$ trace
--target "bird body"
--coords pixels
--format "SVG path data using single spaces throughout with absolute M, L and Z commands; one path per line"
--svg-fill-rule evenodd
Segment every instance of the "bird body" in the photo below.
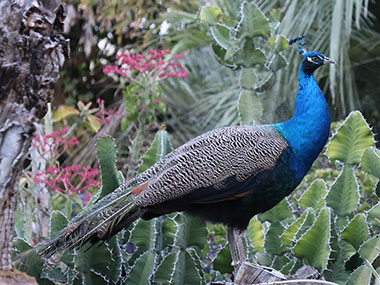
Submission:
M 85 212 L 75 217 L 57 238 L 40 248 L 39 252 L 48 257 L 61 249 L 77 247 L 88 241 L 106 240 L 140 217 L 148 219 L 175 211 L 186 211 L 212 222 L 223 223 L 235 228 L 244 229 L 254 215 L 264 212 L 273 207 L 293 191 L 302 180 L 323 148 L 328 138 L 330 127 L 330 117 L 327 103 L 313 76 L 313 71 L 324 63 L 333 61 L 318 52 L 304 53 L 299 72 L 299 86 L 296 99 L 294 116 L 288 121 L 272 125 L 227 127 L 208 132 L 190 141 L 169 154 L 147 170 L 105 197 Z

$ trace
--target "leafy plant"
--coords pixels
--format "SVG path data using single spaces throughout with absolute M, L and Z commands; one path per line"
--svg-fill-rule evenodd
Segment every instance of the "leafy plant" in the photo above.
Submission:
M 248 229 L 247 251 L 251 260 L 255 259 L 261 264 L 273 267 L 287 274 L 293 273 L 304 264 L 309 264 L 321 271 L 326 279 L 339 283 L 366 283 L 377 277 L 379 247 L 380 213 L 378 184 L 380 152 L 374 146 L 373 135 L 361 114 L 355 111 L 343 123 L 329 143 L 327 155 L 333 164 L 329 169 L 315 170 L 306 181 L 308 187 L 303 194 L 295 193 L 292 199 L 285 199 L 277 207 L 251 220 Z M 180 86 L 198 101 L 193 110 L 208 114 L 205 120 L 196 126 L 203 126 L 213 120 L 213 114 L 218 113 L 222 119 L 215 125 L 248 124 L 262 120 L 265 113 L 272 100 L 268 90 L 285 90 L 273 84 L 284 84 L 279 78 L 287 77 L 286 84 L 295 83 L 293 71 L 282 72 L 288 64 L 282 55 L 287 46 L 287 39 L 279 33 L 295 35 L 286 28 L 297 27 L 297 35 L 303 33 L 298 29 L 312 29 L 312 23 L 317 17 L 317 4 L 305 5 L 306 1 L 288 2 L 285 16 L 277 9 L 273 9 L 278 1 L 260 1 L 260 7 L 253 1 L 216 1 L 227 3 L 218 7 L 202 6 L 197 14 L 181 13 L 181 19 L 191 26 L 191 33 L 181 36 L 172 50 L 173 54 L 189 45 L 189 39 L 199 41 L 192 47 L 211 44 L 213 52 L 220 62 L 232 69 L 222 68 L 211 59 L 202 59 L 202 65 L 188 62 L 188 66 L 201 69 L 194 81 L 205 94 L 212 94 L 224 88 L 220 97 L 212 96 L 216 106 L 210 113 L 210 105 L 205 103 L 208 99 L 196 97 L 184 82 L 166 78 L 174 86 Z M 51 270 L 40 257 L 20 265 L 23 270 L 36 277 L 41 284 L 62 283 L 119 283 L 138 284 L 142 282 L 160 283 L 202 283 L 229 279 L 232 271 L 231 260 L 223 225 L 207 225 L 182 213 L 176 213 L 148 221 L 140 220 L 104 244 L 62 254 L 60 261 L 50 260 L 58 266 Z M 122 124 L 123 134 L 120 141 L 136 128 L 129 154 L 132 160 L 136 161 L 140 154 L 145 124 L 155 120 L 155 110 L 161 103 L 161 85 L 151 81 L 153 74 L 146 64 L 147 56 L 140 54 L 139 58 L 126 52 L 120 59 L 133 66 L 126 74 L 123 66 L 108 67 L 105 73 L 129 77 L 130 83 L 123 93 L 127 115 Z M 99 139 L 97 146 L 103 182 L 101 191 L 92 197 L 88 205 L 92 205 L 97 199 L 113 191 L 125 178 L 116 170 L 115 161 L 116 152 L 113 140 L 109 137 Z M 66 106 L 59 109 L 53 116 L 54 121 L 61 123 L 74 117 L 79 119 L 69 132 L 76 130 L 81 124 L 97 132 L 100 122 L 105 123 L 108 115 L 104 113 L 96 115 L 103 110 L 99 101 L 99 110 L 90 109 L 90 105 L 79 104 L 79 110 Z M 159 130 L 151 147 L 144 156 L 138 171 L 144 171 L 172 149 L 165 130 Z M 23 228 L 23 217 L 19 213 L 16 217 L 16 231 L 19 236 L 14 242 L 15 256 L 31 250 L 33 242 L 30 230 Z M 67 225 L 67 219 L 62 212 L 54 211 L 51 217 L 51 236 Z M 302 20 L 297 13 L 312 15 L 309 27 L 296 24 Z M 346 27 L 350 27 L 353 10 L 347 5 L 345 11 Z M 363 1 L 351 1 L 351 7 L 357 4 L 356 19 L 360 19 Z M 316 42 L 326 43 L 322 39 L 329 33 L 316 33 Z M 81 209 L 82 205 L 70 200 L 71 209 Z M 214 67 L 219 68 L 218 76 L 207 74 Z M 228 88 L 221 87 L 217 77 L 227 78 L 224 83 Z M 341 0 L 335 5 L 326 5 L 326 9 L 344 5 Z M 204 78 L 215 81 L 213 85 L 200 80 Z M 71 217 L 71 211 L 68 207 L 64 213 Z M 132 177 L 134 170 L 125 176 Z M 286 25 L 295 18 L 293 25 Z M 157 56 L 162 60 L 170 60 L 161 56 Z M 170 71 L 161 78 L 169 77 Z M 340 42 L 340 52 L 344 45 Z M 324 178 L 314 181 L 314 177 Z M 182 98 L 185 106 L 188 101 Z M 210 65 L 206 71 L 204 65 Z M 209 58 L 209 53 L 202 51 Z
M 209 6 L 202 6 L 197 19 L 202 23 L 207 24 L 211 33 L 213 42 L 211 46 L 214 53 L 221 63 L 234 69 L 240 69 L 240 80 L 239 84 L 241 89 L 238 104 L 240 122 L 244 125 L 262 121 L 261 120 L 263 109 L 261 101 L 259 97 L 260 92 L 270 87 L 273 82 L 274 74 L 281 69 L 286 68 L 287 62 L 280 53 L 288 47 L 288 42 L 285 37 L 277 33 L 278 21 L 273 18 L 268 19 L 254 2 L 241 1 L 239 5 L 235 5 L 233 9 L 227 13 L 226 9 Z
M 131 54 L 128 52 L 116 55 L 116 59 L 120 61 L 119 65 L 109 65 L 104 68 L 103 72 L 108 75 L 112 75 L 116 80 L 120 80 L 121 89 L 125 89 L 123 94 L 127 116 L 122 119 L 121 124 L 122 131 L 125 131 L 132 122 L 137 121 L 144 125 L 155 120 L 155 110 L 165 114 L 166 109 L 164 103 L 160 101 L 161 97 L 161 88 L 159 82 L 171 77 L 186 79 L 187 75 L 181 64 L 176 60 L 184 58 L 183 54 L 176 55 L 171 58 L 165 58 L 171 51 L 165 50 L 158 51 L 154 50 L 149 50 L 146 55 L 140 54 Z M 126 83 L 129 84 L 125 87 Z
M 197 219 L 182 213 L 176 213 L 146 221 L 140 220 L 136 222 L 131 229 L 124 230 L 104 244 L 93 246 L 88 245 L 73 253 L 67 252 L 55 259 L 50 260 L 54 263 L 54 269 L 47 269 L 42 258 L 35 254 L 29 255 L 33 250 L 31 244 L 21 237 L 14 239 L 14 253 L 20 268 L 36 278 L 41 283 L 61 282 L 71 284 L 79 282 L 89 283 L 118 282 L 128 282 L 128 284 L 141 284 L 141 282 L 168 282 L 174 284 L 186 283 L 187 284 L 202 283 L 204 279 L 200 257 L 207 240 L 207 232 L 204 223 Z M 112 138 L 104 137 L 98 140 L 97 151 L 101 167 L 102 179 L 102 189 L 88 202 L 87 209 L 98 199 L 104 196 L 118 187 L 123 179 L 122 174 L 117 172 L 115 166 L 115 146 Z M 167 154 L 172 148 L 166 131 L 162 129 L 157 134 L 151 146 L 142 159 L 141 171 L 145 170 Z M 60 211 L 52 212 L 51 223 L 51 238 L 67 225 L 68 220 Z
M 366 284 L 377 277 L 376 270 L 378 266 L 377 258 L 380 252 L 377 246 L 379 239 L 379 198 L 376 192 L 377 179 L 371 181 L 371 191 L 367 190 L 367 186 L 362 179 L 358 179 L 357 175 L 364 173 L 368 176 L 376 175 L 380 164 L 379 150 L 374 148 L 374 139 L 369 127 L 359 111 L 351 113 L 343 123 L 339 126 L 328 144 L 326 153 L 332 162 L 336 162 L 340 173 L 332 183 L 321 179 L 314 180 L 302 195 L 294 194 L 295 199 L 285 199 L 274 208 L 252 220 L 247 230 L 250 241 L 248 247 L 253 248 L 250 260 L 255 257 L 260 264 L 272 267 L 286 274 L 294 274 L 297 269 L 306 264 L 312 266 L 320 271 L 327 280 L 342 284 Z M 364 212 L 359 206 L 360 200 L 370 201 L 369 210 Z

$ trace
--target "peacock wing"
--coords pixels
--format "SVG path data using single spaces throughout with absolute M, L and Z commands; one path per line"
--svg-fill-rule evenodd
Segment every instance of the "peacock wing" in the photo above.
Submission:
M 222 197 L 221 192 L 232 187 L 226 187 L 232 182 L 242 182 L 253 175 L 267 169 L 273 169 L 284 151 L 289 147 L 285 139 L 275 130 L 269 126 L 246 126 L 244 127 L 228 127 L 219 129 L 203 134 L 180 147 L 158 162 L 156 166 L 150 170 L 151 179 L 147 181 L 135 199 L 135 204 L 143 207 L 156 205 L 163 202 L 187 196 L 195 191 L 199 193 L 201 189 L 205 191 L 204 196 Z M 239 195 L 239 189 L 232 194 Z M 230 195 L 227 191 L 225 195 Z

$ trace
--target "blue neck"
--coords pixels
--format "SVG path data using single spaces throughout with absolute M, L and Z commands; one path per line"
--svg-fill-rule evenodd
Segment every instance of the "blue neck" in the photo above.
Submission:
M 291 149 L 293 154 L 290 160 L 291 168 L 296 172 L 296 176 L 301 179 L 308 171 L 314 161 L 322 150 L 328 139 L 330 128 L 330 115 L 328 105 L 323 94 L 314 78 L 313 74 L 309 75 L 303 72 L 301 63 L 299 71 L 299 84 L 295 106 L 295 112 L 292 118 L 285 122 L 273 125 L 273 127 L 283 135 L 287 141 Z

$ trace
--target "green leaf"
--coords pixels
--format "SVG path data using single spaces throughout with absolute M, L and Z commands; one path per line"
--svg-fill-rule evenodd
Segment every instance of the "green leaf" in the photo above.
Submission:
M 270 15 L 272 20 L 275 21 L 280 21 L 282 12 L 282 9 L 280 8 L 272 8 L 270 11 Z
M 225 55 L 225 59 L 226 61 L 231 59 L 235 52 L 236 48 L 237 47 L 231 47 L 227 49 Z
M 316 220 L 313 226 L 299 239 L 293 249 L 294 256 L 301 258 L 305 258 L 310 265 L 316 268 L 323 270 L 326 268 L 331 249 L 329 246 L 331 225 L 330 224 L 330 217 L 331 213 L 329 208 L 324 208 Z
M 54 238 L 61 230 L 67 226 L 68 222 L 68 220 L 64 214 L 59 211 L 55 210 L 53 212 L 52 210 L 50 221 L 50 238 Z
M 250 241 L 254 248 L 256 252 L 264 252 L 264 232 L 263 227 L 259 220 L 258 220 L 257 216 L 256 216 L 251 219 L 247 228 L 247 234 L 250 240 Z
M 298 259 L 294 258 L 291 260 L 280 269 L 282 270 L 280 270 L 282 274 L 286 275 L 290 275 L 296 262 L 298 261 L 296 260 Z
M 256 4 L 252 3 L 253 2 L 244 1 L 242 5 L 242 19 L 239 25 L 239 38 L 246 37 L 262 37 L 266 39 L 270 36 L 270 28 L 268 20 Z
M 165 236 L 163 230 L 163 225 L 166 218 L 167 220 L 167 216 L 162 216 L 146 221 L 141 219 L 137 220 L 133 228 L 131 229 L 129 239 L 127 243 L 135 245 L 136 249 L 133 255 L 129 258 L 128 262 L 129 266 L 134 266 L 136 262 L 136 257 L 143 254 L 145 252 L 154 251 L 151 253 L 149 253 L 154 262 L 152 266 L 156 268 L 160 260 L 161 256 L 159 253 L 163 251 L 168 245 L 168 241 L 165 240 Z M 172 236 L 169 242 L 172 242 Z
M 347 164 L 359 164 L 362 155 L 367 147 L 374 145 L 374 137 L 369 126 L 362 115 L 359 111 L 354 111 L 349 115 L 330 140 L 326 153 L 330 160 L 339 160 Z
M 76 277 L 73 277 L 75 281 L 77 279 L 82 280 L 80 284 L 93 285 L 98 284 L 102 284 L 106 283 L 106 281 L 103 277 L 103 276 L 98 273 L 98 274 L 93 271 L 87 271 L 83 272 L 80 272 L 79 277 L 80 275 L 80 278 Z
M 358 214 L 358 215 L 354 217 L 354 218 L 341 233 L 342 239 L 354 246 L 357 250 L 359 249 L 360 245 L 364 242 L 368 240 L 369 236 L 369 230 L 366 221 L 365 216 L 362 214 Z
M 265 54 L 259 49 L 256 49 L 252 39 L 248 39 L 244 41 L 244 46 L 235 53 L 233 58 L 235 63 L 240 66 L 245 66 L 243 67 L 249 68 L 253 67 L 257 65 L 264 65 L 267 59 Z
M 356 269 L 350 276 L 346 283 L 346 285 L 351 285 L 366 284 L 370 284 L 371 275 L 371 271 L 369 267 L 365 265 L 362 265 L 362 266 Z
M 368 211 L 367 216 L 367 221 L 373 225 L 380 225 L 380 203 L 379 203 L 375 205 Z
M 204 23 L 212 25 L 217 24 L 219 20 L 222 13 L 221 9 L 211 6 L 203 6 L 201 9 L 199 18 L 201 23 Z
M 282 221 L 293 216 L 290 206 L 286 198 L 284 198 L 281 202 L 271 209 L 259 215 L 258 216 L 259 221 L 263 223 L 263 222 L 267 221 L 271 223 L 281 222 Z
M 24 214 L 18 211 L 15 211 L 14 216 L 15 223 L 14 221 L 15 232 L 17 237 L 25 239 L 24 232 Z
M 286 68 L 288 63 L 284 56 L 280 55 L 275 55 L 271 61 L 269 65 L 269 69 L 273 71 L 274 72 L 278 71 L 278 70 Z
M 125 90 L 123 94 L 124 99 L 127 100 L 133 95 L 138 93 L 143 90 L 143 87 L 141 85 L 134 83 L 130 83 Z
M 265 89 L 269 83 L 271 78 L 273 77 L 273 72 L 265 66 L 259 65 L 255 68 L 255 72 L 258 84 L 258 87 L 263 88 Z
M 124 92 L 123 95 L 125 101 L 125 105 L 127 114 L 129 120 L 132 121 L 136 118 L 140 109 L 140 106 L 138 98 L 139 93 L 144 89 L 141 85 L 130 83 Z
M 350 221 L 349 220 L 348 216 L 335 216 L 335 218 L 334 225 L 336 230 L 341 231 L 347 226 Z
M 189 248 L 185 250 L 180 250 L 178 249 L 167 255 L 157 269 L 155 276 L 154 282 L 164 284 L 198 284 L 203 283 L 199 272 L 200 268 L 199 259 L 194 250 Z
M 254 70 L 251 68 L 243 68 L 241 69 L 240 78 L 240 85 L 242 88 L 251 90 L 254 89 L 257 83 L 256 76 Z
M 290 261 L 291 261 L 289 257 L 284 255 L 276 255 L 271 265 L 271 268 L 273 268 L 277 270 L 281 270 L 284 266 L 288 265 Z
M 334 253 L 334 247 L 332 253 L 329 260 L 335 260 L 335 262 L 329 263 L 329 267 L 325 270 L 323 274 L 326 280 L 338 283 L 339 284 L 344 284 L 350 275 L 350 271 L 345 268 L 345 264 L 350 258 L 356 254 L 356 250 L 352 245 L 345 242 L 341 241 L 338 248 L 335 249 L 335 255 L 338 255 L 333 257 Z
M 101 125 L 99 121 L 96 116 L 89 114 L 91 115 L 87 115 L 86 120 L 85 118 L 84 125 L 92 132 L 98 132 L 101 127 Z
M 255 254 L 255 261 L 259 264 L 265 266 L 271 266 L 274 257 L 270 254 L 265 252 L 263 253 L 259 252 Z
M 13 255 L 17 256 L 19 259 L 17 263 L 17 268 L 22 271 L 35 278 L 39 278 L 41 271 L 43 267 L 43 260 L 40 255 L 35 252 L 32 246 L 28 242 L 23 239 L 19 238 L 15 238 L 12 242 L 13 251 Z
M 76 109 L 75 108 L 68 106 L 62 105 L 53 113 L 52 120 L 53 118 L 53 122 L 57 122 L 67 118 L 68 117 L 72 115 L 78 115 L 81 113 Z
M 121 129 L 124 133 L 125 132 L 131 122 L 131 121 L 126 118 L 127 117 L 123 117 L 121 121 Z
M 310 208 L 309 209 L 305 210 L 309 212 L 306 216 L 304 221 L 296 233 L 295 238 L 294 236 L 293 241 L 297 241 L 298 240 L 314 225 L 316 218 L 315 212 Z
M 169 140 L 169 136 L 165 129 L 164 128 L 160 130 L 157 133 L 151 146 L 145 154 L 142 159 L 142 163 L 139 168 L 139 173 L 141 173 L 153 165 L 158 161 L 163 158 L 169 153 L 170 153 L 173 149 Z
M 185 265 L 186 271 L 183 280 L 184 280 L 184 284 L 204 284 L 204 279 L 203 279 L 201 259 L 199 255 L 198 254 L 197 250 L 192 247 L 188 247 L 186 250 L 187 255 L 186 256 Z M 189 265 L 189 268 L 186 267 Z
M 370 147 L 365 150 L 363 155 L 362 158 L 360 166 L 363 170 L 376 177 L 380 180 L 380 151 L 373 147 Z
M 235 65 L 230 58 L 230 60 L 227 60 L 226 57 L 226 50 L 224 49 L 220 46 L 216 44 L 212 44 L 211 47 L 214 54 L 219 62 L 219 63 L 231 68 L 234 67 L 235 67 Z
M 257 94 L 252 91 L 244 90 L 242 90 L 239 97 L 238 106 L 239 116 L 241 124 L 242 125 L 250 125 L 256 122 L 260 122 L 262 115 L 262 106 L 259 98 Z
M 216 43 L 224 49 L 227 50 L 230 48 L 237 48 L 237 43 L 238 43 L 235 39 L 234 40 L 230 34 L 231 32 L 229 27 L 224 25 L 218 24 L 214 26 L 209 27 L 211 28 L 210 29 L 212 36 Z
M 177 225 L 178 225 L 175 234 L 175 242 L 174 246 L 182 248 L 195 247 L 193 248 L 202 249 L 207 243 L 207 230 L 204 221 L 197 217 L 191 216 L 185 213 L 178 213 L 178 214 L 175 220 Z
M 163 235 L 162 240 L 162 248 L 171 247 L 173 247 L 175 241 L 174 240 L 179 227 L 178 224 L 177 215 L 184 214 L 182 213 L 184 212 L 180 213 L 176 212 L 178 213 L 173 213 L 168 215 L 168 217 L 164 219 L 162 226 L 162 231 Z
M 112 192 L 121 184 L 118 177 L 116 166 L 116 152 L 114 139 L 111 137 L 103 137 L 98 140 L 96 147 L 97 147 L 97 153 L 101 171 L 102 179 L 102 191 L 99 198 L 101 198 Z
M 190 49 L 196 49 L 204 47 L 209 45 L 212 43 L 212 39 L 209 35 L 205 29 L 199 29 L 199 27 L 196 27 L 192 28 L 188 26 L 187 28 L 186 26 L 186 33 L 177 33 L 176 39 L 177 43 L 172 47 L 171 51 L 171 55 L 175 56 L 174 55 L 179 53 L 184 52 Z
M 288 247 L 290 247 L 295 239 L 296 235 L 302 226 L 303 226 L 309 215 L 312 215 L 310 209 L 307 209 L 299 218 L 286 228 L 281 237 L 282 244 Z
M 314 180 L 310 187 L 305 191 L 299 200 L 299 204 L 300 208 L 305 209 L 309 207 L 313 208 L 314 210 L 318 211 L 325 206 L 325 201 L 324 197 L 327 193 L 326 184 L 322 179 L 318 179 Z
M 105 243 L 95 246 L 88 244 L 80 248 L 75 256 L 75 265 L 71 267 L 73 267 L 81 274 L 84 279 L 85 284 L 102 284 L 106 282 L 104 281 L 110 282 L 110 280 L 114 281 L 118 281 L 121 271 L 121 259 L 118 242 L 116 241 L 117 237 L 115 235 L 109 242 Z M 85 283 L 87 282 L 92 282 L 90 283 Z
M 220 272 L 220 273 L 225 274 L 225 273 L 229 274 L 233 272 L 233 268 L 231 264 L 232 260 L 230 250 L 228 245 L 226 245 L 217 255 L 213 262 L 213 269 Z
M 141 254 L 151 249 L 155 249 L 157 250 L 156 246 L 158 234 L 162 235 L 161 231 L 160 222 L 159 218 L 146 221 L 141 219 L 137 221 L 134 227 L 132 228 L 129 241 L 137 246 L 137 250 L 136 254 Z M 130 261 L 134 262 L 132 259 Z
M 288 45 L 288 41 L 284 36 L 280 35 L 277 34 L 268 39 L 268 42 L 272 49 L 274 49 L 274 51 L 278 53 L 288 48 L 289 44 Z
M 150 284 L 152 280 L 153 276 L 153 272 L 155 268 L 155 266 L 157 255 L 152 248 L 144 253 L 140 256 L 138 258 L 134 263 L 132 268 L 126 281 L 127 281 L 126 284 Z
M 79 249 L 77 254 L 75 258 L 75 268 L 80 272 L 86 274 L 92 271 L 94 272 L 101 273 L 104 277 L 107 272 L 111 262 L 112 262 L 111 258 L 111 254 L 106 245 L 103 244 L 97 247 L 93 247 L 89 244 Z
M 51 284 L 67 283 L 67 277 L 66 273 L 68 272 L 63 272 L 61 268 L 58 267 L 51 269 L 47 267 L 43 267 L 41 273 L 40 277 L 42 280 L 38 283 L 41 284 L 47 284 L 44 282 L 48 281 L 46 279 L 50 280 L 52 282 Z
M 335 181 L 331 187 L 327 196 L 326 200 L 327 206 L 331 207 L 337 215 L 342 216 L 347 215 L 351 213 L 357 208 L 359 201 L 359 196 L 358 187 L 354 172 L 352 168 L 345 165 L 339 176 Z
M 281 236 L 284 232 L 284 228 L 279 222 L 275 222 L 270 225 L 269 229 L 265 235 L 265 244 L 264 242 L 265 252 L 266 252 L 273 255 L 280 255 L 289 250 L 282 244 L 281 240 Z
M 107 281 L 112 281 L 112 283 L 116 284 L 121 277 L 122 269 L 122 262 L 121 247 L 119 242 L 119 238 L 120 234 L 112 237 L 106 244 L 106 245 L 109 250 L 111 254 L 111 259 L 112 261 L 108 269 L 108 271 L 106 275 Z
M 362 259 L 366 260 L 371 263 L 377 258 L 380 252 L 380 237 L 373 237 L 362 245 L 359 250 L 359 253 Z

